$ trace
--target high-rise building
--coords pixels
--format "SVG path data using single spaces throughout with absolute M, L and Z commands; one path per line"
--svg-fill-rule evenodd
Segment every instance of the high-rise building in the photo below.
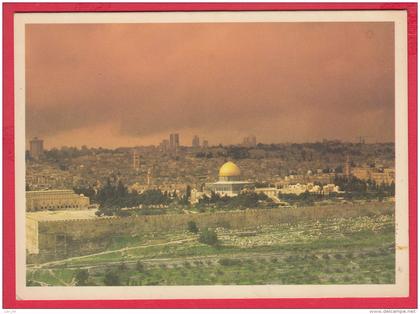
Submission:
M 169 148 L 169 140 L 167 139 L 163 139 L 159 146 L 160 150 L 163 152 L 167 152 L 167 151 Z
M 248 147 L 256 147 L 257 142 L 256 137 L 257 136 L 252 135 L 251 136 L 245 137 L 243 140 L 243 146 Z
M 139 153 L 135 150 L 134 149 L 132 156 L 132 161 L 133 169 L 137 171 L 139 171 L 140 167 L 140 157 Z
M 39 159 L 43 154 L 44 151 L 43 146 L 43 140 L 36 137 L 30 141 L 30 148 L 29 152 L 31 157 L 35 159 Z
M 179 134 L 177 133 L 172 133 L 171 135 L 170 133 L 169 145 L 171 150 L 177 150 L 179 146 Z
M 195 135 L 192 140 L 192 147 L 196 148 L 200 147 L 200 141 L 198 136 L 196 135 Z
M 203 140 L 203 145 L 202 143 L 203 148 L 208 148 L 209 144 L 208 140 Z

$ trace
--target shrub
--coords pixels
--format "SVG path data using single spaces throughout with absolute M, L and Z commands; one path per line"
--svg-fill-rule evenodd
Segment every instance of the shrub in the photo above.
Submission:
M 366 253 L 368 257 L 374 257 L 378 254 L 375 253 L 377 252 L 371 251 L 367 253 Z
M 195 234 L 199 232 L 199 227 L 198 229 L 197 225 L 195 221 L 189 221 L 187 224 L 187 228 L 189 232 L 194 233 L 195 233 Z
M 293 255 L 289 255 L 285 260 L 287 261 L 285 262 L 291 262 L 295 261 L 295 257 Z
M 116 216 L 121 217 L 126 217 L 131 216 L 131 212 L 122 210 L 116 210 L 115 213 Z
M 27 286 L 41 286 L 41 284 L 35 281 L 29 280 L 27 282 Z
M 350 252 L 346 254 L 346 257 L 350 259 L 352 259 L 354 257 L 352 252 Z
M 128 269 L 127 265 L 123 262 L 122 261 L 119 265 L 119 270 L 127 270 Z
M 374 284 L 379 284 L 380 283 L 380 279 L 376 276 L 374 276 L 371 278 L 371 282 Z
M 241 264 L 241 260 L 239 259 L 238 259 L 223 258 L 218 261 L 220 265 L 225 266 L 232 266 Z
M 89 276 L 88 270 L 84 269 L 78 269 L 75 276 L 76 286 L 85 286 L 87 283 Z
M 208 229 L 207 228 L 201 231 L 199 238 L 199 242 L 206 244 L 215 246 L 219 244 L 219 240 L 218 239 L 217 234 L 214 230 Z
M 145 268 L 143 263 L 139 261 L 137 261 L 136 266 L 136 270 L 140 272 L 143 272 Z
M 121 285 L 120 278 L 118 273 L 112 270 L 108 270 L 105 274 L 104 279 L 104 284 L 107 286 L 117 286 Z

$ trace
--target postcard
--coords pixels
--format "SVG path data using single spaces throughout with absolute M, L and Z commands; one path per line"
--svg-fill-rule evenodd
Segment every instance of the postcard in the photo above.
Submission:
M 187 300 L 337 298 L 408 298 L 410 290 L 408 131 L 407 12 L 402 10 L 334 11 L 106 12 L 14 13 L 14 186 L 16 253 L 16 298 L 20 300 Z

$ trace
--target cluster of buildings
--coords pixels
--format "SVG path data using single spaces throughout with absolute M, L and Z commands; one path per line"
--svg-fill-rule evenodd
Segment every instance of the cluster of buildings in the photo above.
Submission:
M 200 139 L 198 135 L 194 135 L 192 141 L 191 147 L 196 149 L 200 148 L 207 149 L 209 147 L 209 143 L 208 140 L 204 139 L 203 140 L 201 146 L 200 143 Z
M 342 191 L 340 191 L 340 187 L 332 183 L 327 184 L 323 185 L 319 185 L 312 183 L 305 184 L 297 183 L 298 184 L 286 185 L 278 189 L 278 192 L 282 194 L 293 194 L 298 195 L 302 194 L 306 192 L 316 194 L 322 194 L 327 195 L 331 193 L 342 193 Z
M 180 146 L 180 137 L 178 133 L 173 133 L 169 134 L 169 139 L 163 139 L 159 145 L 159 149 L 163 152 L 169 152 L 167 151 L 173 152 L 177 152 Z
M 367 166 L 363 166 L 361 167 L 355 167 L 351 169 L 351 175 L 361 180 L 368 180 L 375 181 L 376 184 L 391 184 L 393 181 L 395 184 L 395 170 L 392 168 L 371 167 Z
M 163 139 L 159 145 L 159 148 L 161 152 L 176 152 L 179 150 L 180 146 L 180 137 L 178 133 L 173 133 L 169 135 L 169 139 Z M 191 147 L 196 149 L 199 148 L 208 148 L 209 144 L 208 140 L 204 139 L 201 145 L 200 144 L 200 139 L 198 135 L 194 135 L 192 139 L 191 146 Z
M 210 197 L 212 192 L 221 196 L 234 197 L 245 191 L 253 191 L 257 193 L 262 193 L 266 195 L 276 203 L 280 203 L 282 202 L 278 195 L 285 194 L 292 194 L 299 195 L 306 192 L 310 193 L 327 195 L 331 193 L 342 193 L 339 186 L 335 185 L 336 184 L 317 185 L 313 183 L 305 184 L 296 183 L 298 184 L 270 187 L 264 187 L 256 188 L 254 182 L 247 180 L 242 180 L 241 175 L 241 169 L 234 163 L 230 161 L 224 163 L 219 170 L 219 179 L 215 182 L 205 184 L 202 191 L 195 189 L 191 190 L 191 195 L 190 202 L 193 204 L 198 203 L 200 199 L 205 196 Z
M 244 138 L 242 144 L 245 147 L 256 147 L 257 143 L 257 140 L 255 135 L 251 135 L 249 136 Z
M 230 158 L 229 152 L 237 148 L 219 146 L 207 147 L 208 143 L 195 136 L 192 141 L 192 147 L 180 146 L 180 137 L 178 133 L 172 133 L 159 147 L 145 146 L 134 148 L 121 148 L 112 150 L 102 149 L 86 149 L 85 153 L 72 154 L 64 150 L 57 150 L 59 157 L 49 158 L 51 152 L 44 152 L 44 142 L 37 138 L 31 139 L 28 153 L 33 158 L 27 159 L 26 172 L 27 190 L 38 190 L 71 189 L 75 187 L 88 187 L 99 188 L 111 177 L 123 182 L 131 190 L 142 191 L 150 189 L 158 189 L 180 195 L 185 192 L 187 184 L 199 193 L 213 190 L 226 195 L 233 195 L 244 189 L 255 188 L 254 183 L 258 186 L 271 186 L 260 192 L 275 195 L 282 194 L 319 193 L 326 194 L 339 191 L 334 184 L 336 176 L 353 176 L 362 180 L 370 180 L 380 183 L 391 184 L 395 179 L 392 147 L 384 144 L 372 146 L 354 146 L 350 144 L 335 143 L 317 144 L 284 144 L 256 147 L 241 148 L 248 156 L 237 159 L 237 164 L 228 163 L 218 171 L 221 164 Z M 357 148 L 362 150 L 355 155 L 352 163 L 348 160 L 343 164 L 343 153 L 336 153 Z M 377 166 L 366 166 L 361 162 L 379 150 Z M 244 139 L 242 147 L 256 144 L 256 136 L 250 136 Z M 175 150 L 176 154 L 162 154 L 163 145 L 168 152 Z M 332 153 L 325 153 L 327 145 L 333 145 Z
M 178 150 L 180 146 L 180 137 L 179 133 L 169 133 L 169 139 L 164 139 L 160 142 L 159 147 L 160 151 L 165 152 L 173 152 Z M 209 148 L 209 141 L 204 138 L 200 146 L 200 138 L 198 135 L 194 135 L 191 142 L 191 148 Z M 257 146 L 257 139 L 255 135 L 249 135 L 251 136 L 244 137 L 242 142 L 240 145 L 244 147 L 252 148 Z
M 64 171 L 60 169 L 44 163 L 34 163 L 26 165 L 26 175 L 25 180 L 27 190 L 38 190 L 55 188 L 55 189 L 59 188 L 60 189 L 68 188 L 77 185 L 79 179 L 80 181 L 80 176 L 76 175 L 71 175 L 68 171 Z

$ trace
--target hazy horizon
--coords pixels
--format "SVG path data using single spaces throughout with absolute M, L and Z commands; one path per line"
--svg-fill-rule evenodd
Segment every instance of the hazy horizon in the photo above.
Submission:
M 158 148 L 160 143 L 154 143 L 146 145 L 125 145 L 113 147 L 101 146 L 90 146 L 86 144 L 76 145 L 67 145 L 63 144 L 62 146 L 49 146 L 47 141 L 41 138 L 37 138 L 45 141 L 44 142 L 44 148 L 48 150 L 55 149 L 61 149 L 65 147 L 70 148 L 76 147 L 74 148 L 81 149 L 84 145 L 89 149 L 100 149 L 98 148 L 107 149 L 115 149 L 138 148 L 153 147 Z M 328 142 L 334 142 L 340 140 L 334 139 L 320 139 L 318 140 L 302 142 L 282 142 L 262 143 L 257 141 L 257 146 L 258 144 L 267 145 L 286 145 L 299 144 L 297 145 L 310 144 L 323 143 L 324 140 Z M 224 147 L 235 146 L 242 147 L 242 143 L 238 142 L 238 143 L 229 144 L 215 143 L 209 143 L 209 148 L 218 147 L 221 145 Z M 372 142 L 366 140 L 363 144 L 367 145 L 384 144 L 394 144 L 394 141 Z M 190 143 L 185 142 L 187 141 L 182 142 L 182 138 L 180 138 L 181 142 L 179 147 L 192 147 Z M 360 144 L 360 142 L 356 141 L 339 141 L 343 144 Z M 32 139 L 28 139 L 28 141 L 26 149 L 29 149 L 28 143 Z M 252 149 L 253 148 L 259 148 L 257 147 L 250 147 L 243 146 L 243 147 Z M 202 149 L 202 143 L 200 138 L 200 146 Z
M 142 24 L 31 24 L 26 27 L 26 120 L 27 140 L 35 136 L 45 139 L 45 147 L 82 146 L 112 148 L 157 145 L 171 133 L 180 133 L 181 145 L 190 147 L 192 137 L 197 134 L 201 141 L 206 138 L 212 146 L 239 144 L 243 138 L 252 134 L 257 135 L 257 142 L 269 143 L 316 142 L 328 137 L 347 142 L 357 142 L 360 135 L 366 137 L 366 142 L 394 142 L 394 38 L 393 23 L 383 22 L 311 23 L 242 23 Z

